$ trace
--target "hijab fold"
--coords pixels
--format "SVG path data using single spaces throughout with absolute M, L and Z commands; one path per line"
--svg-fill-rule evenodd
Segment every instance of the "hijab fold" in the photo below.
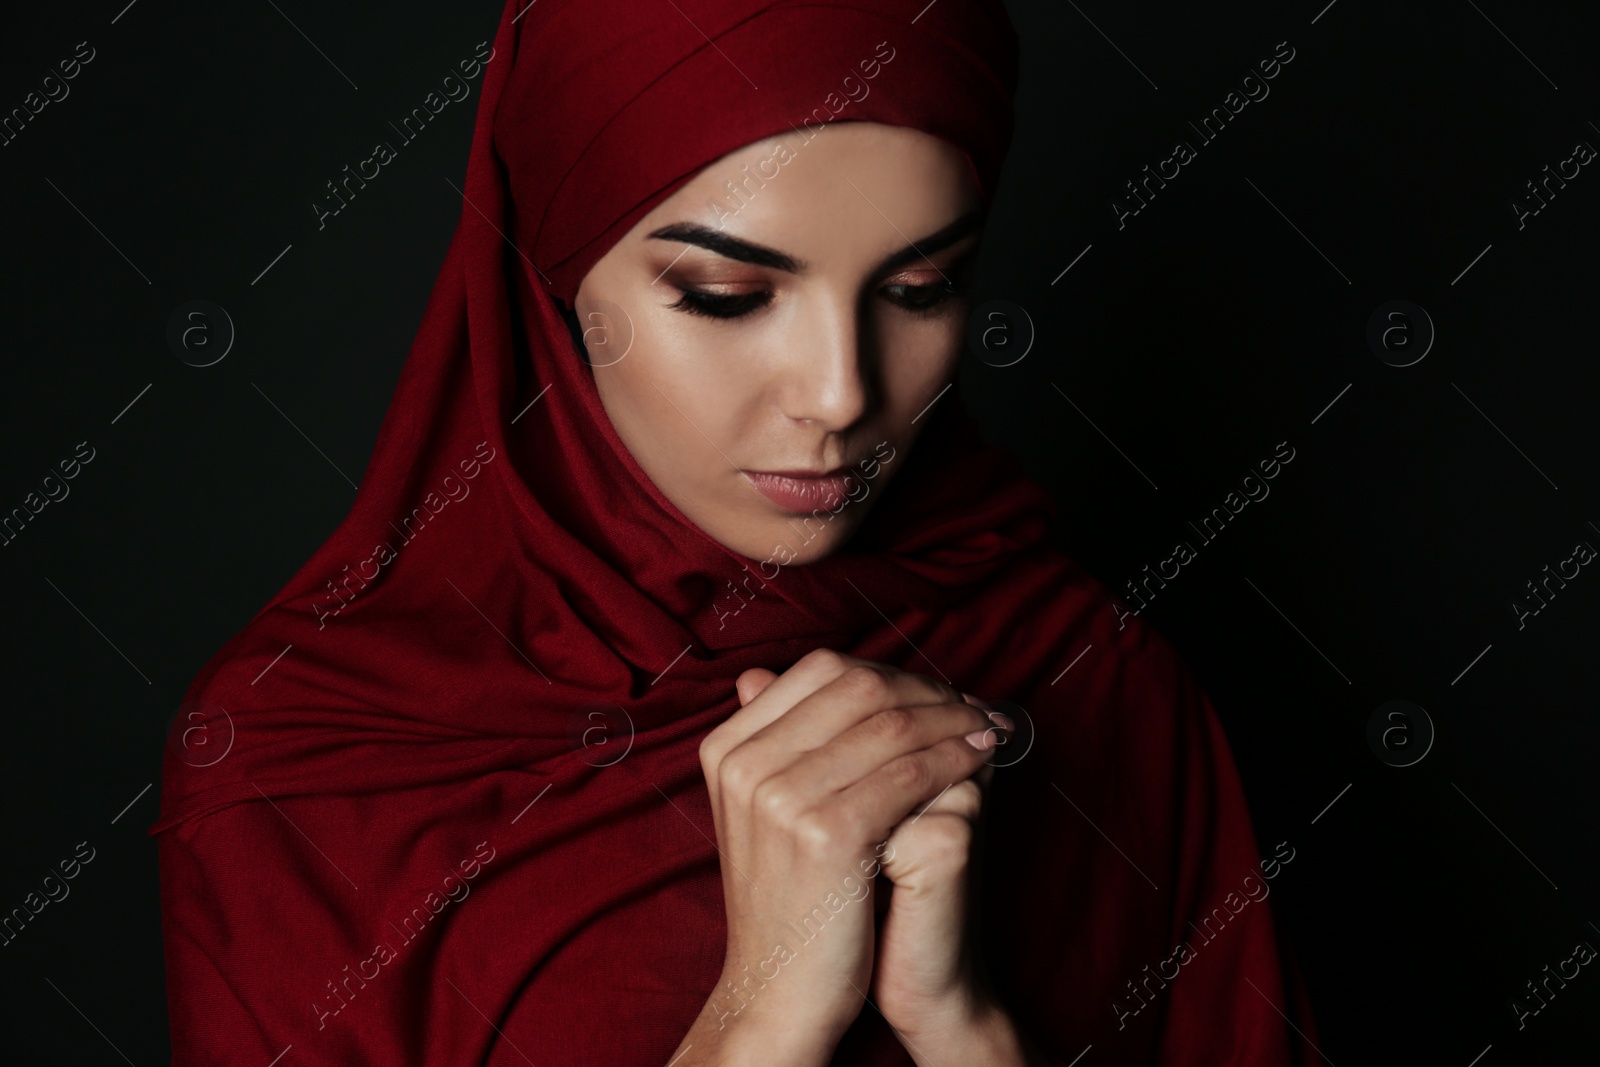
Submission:
M 1243 911 L 1167 986 L 1136 985 L 1260 860 L 1235 770 L 1211 706 L 1166 642 L 1139 620 L 1119 620 L 1106 590 L 1044 540 L 1053 505 L 1010 454 L 983 442 L 954 389 L 936 404 L 916 449 L 883 460 L 895 473 L 854 538 L 836 554 L 802 567 L 746 558 L 712 540 L 672 505 L 631 456 L 607 418 L 565 312 L 587 270 L 645 214 L 713 160 L 756 140 L 783 136 L 797 153 L 838 120 L 918 127 L 959 147 L 988 200 L 1011 139 L 1017 37 L 999 0 L 673 0 L 513 0 L 501 15 L 479 102 L 460 219 L 349 515 L 279 592 L 194 678 L 169 734 L 157 823 L 174 1065 L 267 1064 L 291 1045 L 290 1064 L 664 1064 L 715 989 L 726 931 L 713 823 L 697 743 L 737 708 L 733 679 L 752 666 L 781 672 L 818 646 L 899 666 L 1026 709 L 1033 748 L 997 774 L 990 796 L 984 949 L 1018 1023 L 1064 1065 L 1092 1041 L 1096 1063 L 1283 1064 L 1309 1052 L 1284 1029 L 1278 1007 L 1311 1028 L 1264 902 Z M 865 1011 L 845 1037 L 836 1064 L 911 1064 L 881 1016 Z

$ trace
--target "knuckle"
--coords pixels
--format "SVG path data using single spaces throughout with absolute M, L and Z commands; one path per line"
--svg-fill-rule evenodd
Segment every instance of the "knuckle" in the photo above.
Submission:
M 803 656 L 796 664 L 814 668 L 835 671 L 844 669 L 846 656 L 834 650 L 826 648 L 817 648 Z
M 722 761 L 723 756 L 721 740 L 714 730 L 701 739 L 698 748 L 698 757 L 703 770 L 709 775 Z
M 717 767 L 719 786 L 724 795 L 741 796 L 750 795 L 757 786 L 757 771 L 750 757 L 742 754 L 740 749 L 736 749 L 721 759 Z
M 912 738 L 918 727 L 917 716 L 906 708 L 892 708 L 876 713 L 871 720 L 871 729 L 875 730 L 881 739 L 892 742 L 903 742 Z
M 813 855 L 824 855 L 834 848 L 839 838 L 839 829 L 821 811 L 811 810 L 795 816 L 792 821 L 791 832 L 798 845 L 806 852 Z
M 769 779 L 754 787 L 751 797 L 751 807 L 768 821 L 779 826 L 790 826 L 798 820 L 797 799 L 793 791 L 784 783 L 777 779 Z
M 930 774 L 925 761 L 915 755 L 910 755 L 892 761 L 885 765 L 883 771 L 889 785 L 899 790 L 918 791 L 925 789 L 930 779 Z
M 859 663 L 845 670 L 839 680 L 851 694 L 865 701 L 877 702 L 883 700 L 889 693 L 889 680 L 884 670 L 876 665 Z

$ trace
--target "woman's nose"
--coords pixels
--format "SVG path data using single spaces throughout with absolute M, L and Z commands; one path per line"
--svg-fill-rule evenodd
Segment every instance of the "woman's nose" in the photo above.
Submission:
M 865 319 L 854 306 L 830 305 L 826 310 L 816 309 L 806 316 L 808 326 L 789 348 L 783 404 L 786 415 L 797 421 L 813 421 L 828 431 L 841 432 L 858 422 L 867 412 L 875 397 L 873 347 L 865 332 Z

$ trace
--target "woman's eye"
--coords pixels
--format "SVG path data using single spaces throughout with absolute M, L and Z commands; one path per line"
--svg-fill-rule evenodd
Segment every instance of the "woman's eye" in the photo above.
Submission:
M 965 293 L 953 282 L 947 281 L 926 285 L 887 285 L 884 290 L 892 303 L 914 313 L 929 314 L 948 301 L 962 297 Z
M 680 298 L 668 306 L 672 309 L 706 317 L 724 320 L 736 319 L 749 314 L 770 303 L 771 291 L 760 290 L 734 295 L 715 294 L 679 287 Z M 923 285 L 888 285 L 882 290 L 890 302 L 916 315 L 932 315 L 948 302 L 966 296 L 965 290 L 949 279 L 941 282 Z
M 672 309 L 718 319 L 736 319 L 752 312 L 770 302 L 770 292 L 763 289 L 737 295 L 718 295 L 680 288 L 681 299 L 668 306 Z

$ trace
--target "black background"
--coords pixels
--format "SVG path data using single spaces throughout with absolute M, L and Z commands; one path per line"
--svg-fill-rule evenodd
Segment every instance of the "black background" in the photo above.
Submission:
M 1593 412 L 1600 172 L 1592 162 L 1521 226 L 1511 204 L 1581 141 L 1600 147 L 1596 8 L 1584 3 L 1095 4 L 1010 2 L 1025 48 L 1016 140 L 985 243 L 980 295 L 1023 307 L 1036 333 L 1025 359 L 1003 368 L 970 358 L 960 386 L 994 438 L 1015 448 L 1060 504 L 1059 545 L 1117 590 L 1187 539 L 1199 552 L 1145 610 L 1199 674 L 1228 729 L 1264 848 L 1288 840 L 1298 855 L 1273 894 L 1311 986 L 1325 1055 L 1335 1064 L 1591 1063 L 1600 978 L 1590 966 L 1520 1030 L 1511 1004 L 1528 980 L 1599 937 L 1594 643 L 1600 580 L 1588 566 L 1520 628 L 1511 602 L 1583 540 L 1600 547 Z M 76 1064 L 168 1060 L 153 822 L 163 739 L 189 681 L 334 529 L 349 506 L 454 227 L 481 77 L 320 231 L 311 203 L 496 29 L 500 5 L 113 3 L 6 11 L 0 37 L 0 109 L 9 112 L 85 40 L 96 56 L 0 155 L 4 346 L 0 512 L 10 512 L 85 440 L 95 457 L 0 555 L 6 728 L 3 912 L 85 840 L 96 857 L 1 953 L 8 1047 Z M 238 333 L 226 359 L 203 369 L 182 363 L 166 340 L 169 317 L 193 298 L 222 305 Z M 1367 743 L 1368 717 L 1391 698 L 1425 707 L 1437 736 L 1420 763 L 1389 767 Z M 1438 334 L 1420 363 L 1393 367 L 1366 342 L 1369 316 L 1396 298 L 1422 306 Z M 1189 529 L 1282 440 L 1296 457 L 1214 542 L 1202 546 Z M 1189 129 L 1285 40 L 1295 56 L 1209 145 Z M 1111 203 L 1182 138 L 1198 155 L 1120 227 Z M 1415 318 L 1390 337 L 1403 354 L 1426 342 Z

